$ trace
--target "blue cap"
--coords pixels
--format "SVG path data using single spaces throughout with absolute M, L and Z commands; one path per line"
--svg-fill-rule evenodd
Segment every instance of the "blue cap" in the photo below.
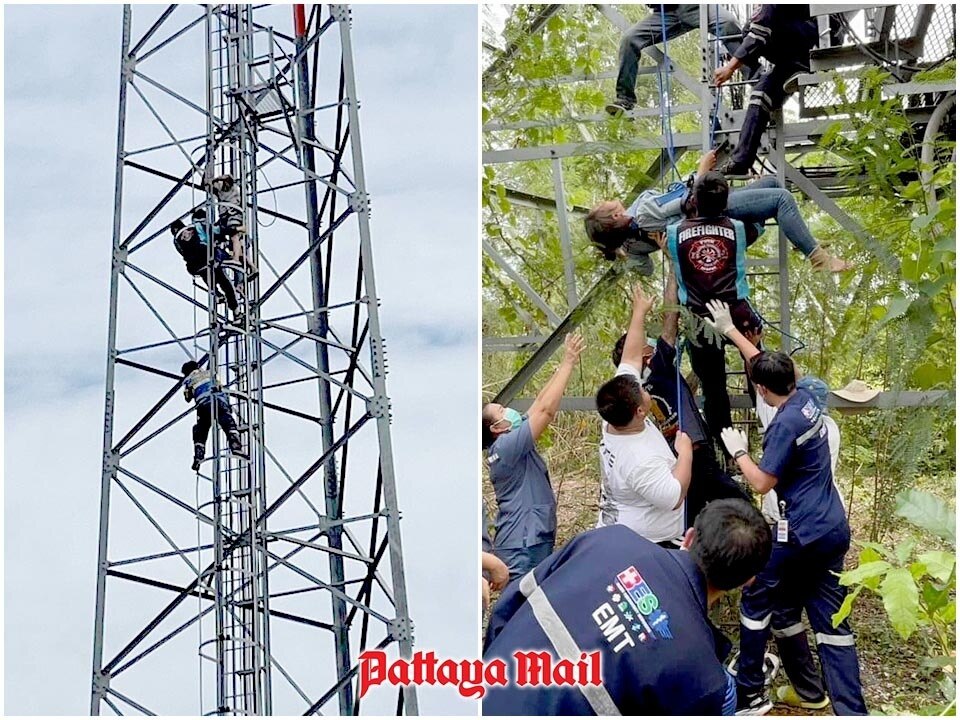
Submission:
M 826 411 L 827 407 L 827 397 L 829 392 L 829 388 L 823 380 L 815 376 L 810 375 L 806 375 L 797 382 L 797 387 L 810 393 L 821 411 Z

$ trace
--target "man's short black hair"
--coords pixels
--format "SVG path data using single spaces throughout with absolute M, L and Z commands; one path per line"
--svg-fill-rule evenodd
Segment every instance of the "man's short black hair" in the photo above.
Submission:
M 184 222 L 178 218 L 171 223 L 169 227 L 170 231 L 175 237 L 185 226 Z
M 205 222 L 207 218 L 207 214 L 205 208 L 199 207 L 193 211 L 191 216 L 194 221 L 200 220 Z
M 698 515 L 694 524 L 695 538 L 690 548 L 690 554 L 712 587 L 721 590 L 731 590 L 740 586 L 761 571 L 767 563 L 772 549 L 772 538 L 769 526 L 757 508 L 745 500 L 737 499 L 721 499 L 710 502 Z
M 705 218 L 722 216 L 726 211 L 729 186 L 724 176 L 716 171 L 709 171 L 698 178 L 694 186 L 693 193 L 698 217 Z
M 796 388 L 796 372 L 792 359 L 787 355 L 781 352 L 771 351 L 765 351 L 751 358 L 748 364 L 748 370 L 750 378 L 754 384 L 762 385 L 777 396 L 787 396 Z
M 603 419 L 615 428 L 625 427 L 629 424 L 643 403 L 642 389 L 639 382 L 633 377 L 629 375 L 619 375 L 603 384 L 597 392 L 596 401 L 598 412 Z
M 200 368 L 197 362 L 191 360 L 184 363 L 181 368 L 181 371 L 184 376 L 186 376 Z

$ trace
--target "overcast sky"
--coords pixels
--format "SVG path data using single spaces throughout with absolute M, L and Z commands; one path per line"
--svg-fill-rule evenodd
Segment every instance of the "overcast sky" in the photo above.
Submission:
M 89 702 L 97 544 L 121 14 L 121 6 L 20 6 L 4 7 L 5 119 L 5 356 L 5 714 L 86 714 Z M 367 184 L 373 201 L 372 230 L 383 331 L 389 342 L 394 448 L 410 604 L 419 648 L 454 658 L 474 657 L 478 650 L 476 576 L 478 537 L 476 438 L 477 360 L 477 8 L 469 6 L 355 6 L 353 34 Z M 475 703 L 463 701 L 453 689 L 421 689 L 421 713 L 473 714 Z M 170 457 L 171 472 L 183 473 L 184 456 Z M 189 457 L 189 430 L 180 427 L 183 455 Z M 182 268 L 169 246 L 170 263 Z

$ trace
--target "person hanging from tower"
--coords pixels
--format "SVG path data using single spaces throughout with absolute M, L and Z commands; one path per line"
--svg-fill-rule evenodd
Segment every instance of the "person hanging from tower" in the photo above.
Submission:
M 640 56 L 643 50 L 660 42 L 665 42 L 700 27 L 700 4 L 647 4 L 652 12 L 624 32 L 620 44 L 616 90 L 616 100 L 608 104 L 605 109 L 611 115 L 618 116 L 633 109 L 637 101 L 635 88 Z M 710 5 L 708 11 L 709 31 L 720 39 L 731 54 L 738 50 L 743 32 L 734 14 L 722 6 Z M 752 68 L 748 68 L 746 75 L 752 74 Z
M 644 274 L 653 274 L 653 265 L 648 256 L 660 247 L 655 236 L 664 232 L 666 226 L 681 221 L 688 192 L 683 183 L 675 182 L 662 191 L 653 189 L 642 192 L 627 209 L 617 200 L 602 201 L 593 207 L 584 221 L 587 236 L 607 260 L 623 256 L 637 263 Z M 742 188 L 730 191 L 726 213 L 728 217 L 757 225 L 758 237 L 766 220 L 775 220 L 793 246 L 809 259 L 814 269 L 835 272 L 850 270 L 854 265 L 832 255 L 819 245 L 807 226 L 791 193 L 779 185 L 775 177 L 765 176 Z M 716 163 L 716 151 L 710 150 L 702 156 L 698 166 L 697 177 L 713 169 Z
M 214 232 L 221 234 L 229 240 L 232 260 L 246 267 L 248 279 L 256 275 L 258 271 L 254 262 L 247 257 L 244 237 L 246 230 L 244 224 L 244 207 L 239 183 L 229 173 L 213 177 L 213 163 L 207 165 L 204 174 L 204 183 L 215 196 L 218 202 L 219 215 Z
M 184 376 L 184 395 L 186 402 L 196 401 L 197 421 L 193 427 L 194 455 L 192 469 L 197 472 L 205 455 L 206 442 L 213 420 L 214 413 L 219 425 L 227 437 L 230 450 L 234 455 L 243 456 L 242 445 L 239 432 L 228 401 L 215 374 L 209 370 L 201 370 L 197 362 L 191 360 L 182 365 L 181 371 Z
M 729 303 L 734 323 L 745 334 L 759 338 L 763 323 L 748 301 L 750 290 L 746 278 L 746 247 L 756 237 L 757 227 L 731 218 L 725 214 L 729 189 L 726 179 L 714 170 L 699 176 L 691 195 L 693 216 L 667 227 L 666 248 L 677 280 L 679 301 L 699 319 L 711 317 L 707 305 L 711 299 Z M 721 431 L 732 424 L 729 398 L 726 386 L 725 339 L 700 319 L 697 327 L 687 334 L 691 366 L 700 380 L 704 399 L 704 416 L 713 437 L 719 440 Z
M 758 6 L 750 21 L 745 38 L 728 62 L 714 72 L 714 83 L 718 88 L 728 81 L 739 67 L 755 63 L 762 56 L 773 65 L 763 73 L 753 88 L 740 132 L 738 143 L 731 157 L 720 170 L 725 175 L 743 175 L 748 173 L 755 162 L 762 135 L 774 111 L 780 109 L 788 96 L 796 90 L 796 75 L 810 72 L 809 52 L 818 42 L 818 25 L 810 16 L 809 5 L 780 4 Z
M 187 273 L 200 279 L 202 283 L 207 284 L 208 250 L 205 233 L 201 234 L 194 225 L 186 226 L 182 220 L 176 219 L 170 226 L 170 230 L 174 237 L 174 246 L 185 262 Z M 239 306 L 233 285 L 222 268 L 222 251 L 215 247 L 213 273 L 215 284 L 222 292 L 228 308 L 233 314 L 233 324 L 243 327 L 244 321 L 243 311 Z

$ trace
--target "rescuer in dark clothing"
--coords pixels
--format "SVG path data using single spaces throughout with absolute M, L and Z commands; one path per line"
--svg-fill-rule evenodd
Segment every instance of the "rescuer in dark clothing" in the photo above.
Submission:
M 773 112 L 782 107 L 785 99 L 796 89 L 790 86 L 791 79 L 798 74 L 810 72 L 809 51 L 817 44 L 818 34 L 817 22 L 810 17 L 809 5 L 773 4 L 759 6 L 752 16 L 744 39 L 728 62 L 714 72 L 714 83 L 719 86 L 728 81 L 739 67 L 756 63 L 761 56 L 773 65 L 762 74 L 751 92 L 748 107 L 743 120 L 738 143 L 730 159 L 721 169 L 722 173 L 730 175 L 746 175 L 755 161 L 761 138 Z
M 770 530 L 759 511 L 744 500 L 717 500 L 706 507 L 685 537 L 681 551 L 659 547 L 619 523 L 581 533 L 516 582 L 508 586 L 493 609 L 484 646 L 484 661 L 500 658 L 508 664 L 510 680 L 516 680 L 514 653 L 521 651 L 545 651 L 555 658 L 579 659 L 581 653 L 601 652 L 602 685 L 490 686 L 483 700 L 483 715 L 732 715 L 735 708 L 735 684 L 721 663 L 730 650 L 730 643 L 709 621 L 707 610 L 724 592 L 741 586 L 764 566 L 772 548 Z
M 729 304 L 734 323 L 748 337 L 758 336 L 763 324 L 748 302 L 750 289 L 746 279 L 746 248 L 756 237 L 756 225 L 743 223 L 724 215 L 729 187 L 726 181 L 718 172 L 711 171 L 699 176 L 692 193 L 697 215 L 667 227 L 666 247 L 677 279 L 679 301 L 698 317 L 709 318 L 707 301 L 720 300 Z M 703 326 L 698 326 L 688 346 L 692 367 L 700 380 L 704 397 L 704 416 L 713 436 L 719 441 L 721 429 L 731 425 L 730 402 L 726 387 L 726 374 L 723 337 Z
M 188 227 L 178 218 L 170 226 L 170 230 L 174 237 L 174 246 L 185 262 L 188 273 L 199 278 L 206 284 L 206 274 L 208 259 L 208 246 L 194 227 Z M 228 307 L 234 315 L 234 324 L 243 325 L 242 311 L 238 306 L 236 294 L 233 286 L 220 265 L 222 258 L 220 251 L 215 249 L 213 274 L 216 285 L 223 293 Z

